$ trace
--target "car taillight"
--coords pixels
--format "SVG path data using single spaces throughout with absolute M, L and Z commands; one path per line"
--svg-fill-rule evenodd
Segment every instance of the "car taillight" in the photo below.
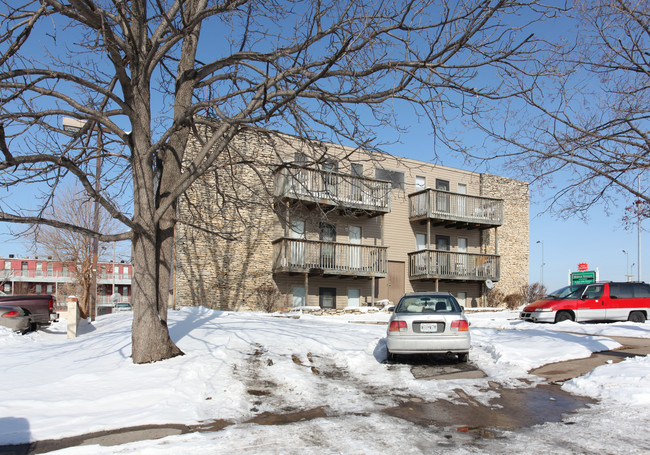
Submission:
M 14 310 L 7 312 L 2 315 L 2 317 L 16 317 L 20 316 L 20 313 L 17 311 Z
M 48 304 L 49 312 L 53 312 L 54 308 L 54 300 L 50 298 Z
M 468 321 L 464 320 L 454 320 L 456 321 L 452 321 L 451 328 L 460 331 L 467 331 L 469 330 L 469 326 Z
M 389 327 L 389 331 L 406 331 L 407 327 L 407 325 L 405 321 L 392 321 Z

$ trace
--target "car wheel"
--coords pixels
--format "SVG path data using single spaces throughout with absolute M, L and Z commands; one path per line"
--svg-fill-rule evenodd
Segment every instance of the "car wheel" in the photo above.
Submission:
M 644 313 L 638 311 L 634 311 L 629 314 L 628 321 L 638 323 L 644 323 L 646 320 Z
M 571 313 L 567 311 L 561 311 L 559 312 L 558 312 L 555 318 L 556 323 L 569 320 L 573 322 L 574 319 Z
M 457 353 L 458 361 L 464 363 L 468 361 L 468 357 L 469 357 L 468 353 L 459 353 L 458 355 Z

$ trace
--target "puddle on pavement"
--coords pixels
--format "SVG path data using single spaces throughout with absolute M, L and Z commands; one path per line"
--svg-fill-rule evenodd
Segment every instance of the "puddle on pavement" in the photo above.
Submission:
M 412 399 L 397 407 L 386 409 L 383 413 L 420 425 L 450 426 L 475 429 L 496 428 L 510 430 L 527 427 L 548 422 L 560 422 L 565 414 L 572 413 L 597 401 L 590 398 L 575 396 L 561 390 L 559 386 L 549 385 L 540 385 L 534 388 L 516 389 L 498 389 L 500 397 L 489 401 L 491 405 L 487 406 L 460 392 L 457 401 L 440 400 L 433 402 L 424 402 L 419 399 Z
M 281 425 L 304 421 L 310 420 L 318 418 L 327 417 L 325 410 L 326 407 L 319 407 L 307 410 L 291 412 L 282 414 L 264 413 L 260 414 L 253 418 L 244 423 L 254 423 L 260 425 Z

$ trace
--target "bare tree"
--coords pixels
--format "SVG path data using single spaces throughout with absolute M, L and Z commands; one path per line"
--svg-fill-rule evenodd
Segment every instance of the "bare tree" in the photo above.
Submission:
M 91 299 L 96 291 L 93 287 L 93 239 L 80 233 L 63 229 L 59 229 L 48 225 L 37 225 L 33 227 L 34 237 L 34 243 L 40 251 L 44 251 L 57 260 L 68 263 L 70 267 L 69 271 L 77 284 L 80 292 L 80 306 L 83 318 L 91 316 Z M 95 223 L 94 214 L 94 203 L 85 196 L 70 186 L 57 193 L 47 214 L 48 218 L 88 229 L 92 229 Z M 101 209 L 98 213 L 97 223 L 101 232 L 108 233 L 114 233 L 117 227 L 113 218 Z M 100 253 L 106 250 L 107 244 L 99 243 Z
M 539 300 L 547 294 L 547 290 L 546 286 L 538 282 L 522 286 L 520 293 L 522 296 L 524 303 L 531 303 L 535 301 Z
M 552 190 L 548 206 L 568 216 L 585 215 L 594 204 L 602 203 L 606 207 L 628 206 L 634 219 L 639 215 L 647 218 L 650 199 L 647 176 L 639 189 L 639 177 L 650 165 L 650 25 L 650 4 L 643 0 L 577 0 L 567 20 L 564 36 L 557 37 L 558 29 L 549 29 L 553 39 L 531 64 L 530 73 L 504 80 L 514 89 L 521 88 L 519 96 L 504 104 L 503 116 L 474 118 L 482 130 L 500 144 L 498 153 L 495 146 L 471 153 L 474 157 L 485 159 L 506 159 L 519 174 Z
M 516 73 L 530 58 L 535 40 L 526 28 L 553 13 L 538 0 L 409 1 L 331 0 L 320 1 L 188 0 L 184 1 L 34 0 L 21 3 L 5 0 L 1 14 L 0 92 L 2 99 L 0 139 L 0 184 L 5 188 L 39 184 L 44 196 L 31 213 L 2 201 L 0 221 L 47 225 L 77 232 L 106 241 L 131 239 L 134 253 L 132 356 L 135 363 L 156 361 L 182 354 L 169 337 L 166 308 L 178 198 L 218 160 L 222 169 L 256 168 L 255 155 L 238 155 L 232 143 L 248 129 L 280 130 L 306 140 L 322 140 L 373 149 L 379 148 L 378 131 L 399 126 L 399 108 L 411 108 L 430 121 L 433 133 L 442 139 L 445 122 L 479 98 L 507 98 L 520 90 L 508 91 L 493 76 L 499 68 Z M 45 210 L 63 181 L 74 180 L 126 229 L 116 236 L 46 217 Z M 62 117 L 79 119 L 80 130 L 73 133 L 63 128 Z M 198 150 L 191 157 L 185 154 L 189 139 L 198 140 Z M 95 159 L 101 160 L 101 173 L 94 168 Z M 125 194 L 133 198 L 130 206 L 124 202 Z M 210 128 L 209 136 L 198 134 Z

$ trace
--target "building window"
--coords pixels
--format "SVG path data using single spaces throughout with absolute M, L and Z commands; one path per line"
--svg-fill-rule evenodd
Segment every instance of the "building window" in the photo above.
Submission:
M 37 294 L 41 294 L 42 292 L 42 285 L 40 284 L 36 284 L 35 287 L 35 293 Z
M 43 275 L 42 270 L 43 272 L 43 265 L 41 262 L 37 262 L 36 265 L 36 276 L 41 276 Z
M 53 263 L 49 262 L 47 265 L 47 276 L 53 276 Z
M 319 304 L 321 308 L 328 308 L 332 309 L 336 308 L 336 288 L 326 288 L 322 287 L 324 288 L 319 288 Z
M 424 190 L 426 187 L 426 178 L 422 176 L 416 176 L 415 185 L 415 190 L 417 191 Z
M 53 286 L 52 284 L 48 284 L 46 289 L 47 289 L 46 293 L 48 294 L 52 294 L 53 292 Z
M 405 181 L 404 172 L 386 169 L 378 168 L 375 171 L 375 179 L 390 181 L 392 189 L 398 189 L 405 190 Z
M 5 283 L 4 286 L 4 292 L 6 293 L 10 293 L 11 291 L 11 285 L 9 283 Z

